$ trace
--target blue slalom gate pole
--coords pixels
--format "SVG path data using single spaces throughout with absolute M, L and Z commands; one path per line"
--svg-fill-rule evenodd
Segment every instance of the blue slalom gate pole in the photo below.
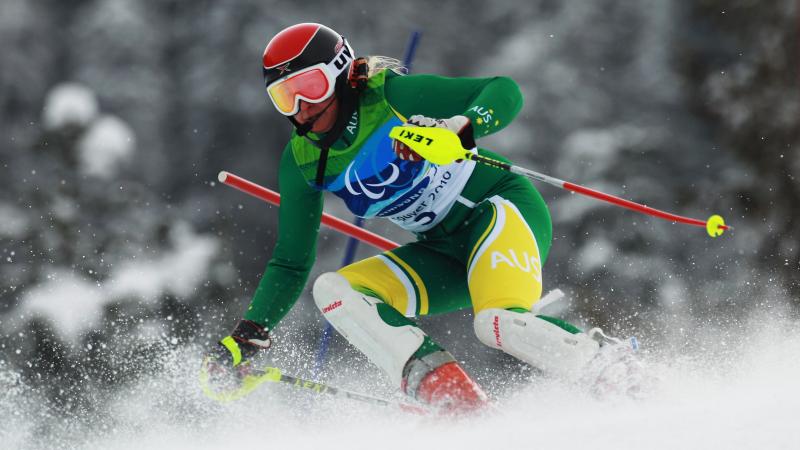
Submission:
M 409 41 L 406 48 L 406 52 L 403 59 L 403 66 L 407 69 L 407 73 L 410 73 L 413 61 L 420 37 L 421 37 L 421 31 L 414 31 L 409 38 Z
M 331 324 L 326 322 L 320 341 L 315 361 L 314 376 L 316 378 L 322 370 L 325 364 L 331 335 L 333 331 Z M 415 31 L 410 35 L 403 61 L 403 65 L 410 74 L 413 59 L 421 36 L 421 31 Z M 351 237 L 348 240 L 342 264 L 342 268 L 352 263 L 355 257 L 359 242 L 357 239 Z M 359 227 L 363 226 L 364 219 L 361 217 L 356 217 L 354 224 Z

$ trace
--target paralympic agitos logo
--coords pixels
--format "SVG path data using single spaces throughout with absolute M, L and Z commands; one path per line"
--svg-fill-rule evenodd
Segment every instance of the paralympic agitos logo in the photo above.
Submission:
M 396 181 L 400 175 L 400 168 L 395 164 L 390 162 L 389 166 L 393 172 L 384 180 L 378 183 L 363 183 L 356 171 L 350 171 L 355 163 L 351 163 L 348 167 L 345 174 L 345 186 L 350 194 L 357 196 L 363 194 L 369 198 L 374 200 L 378 200 L 384 197 L 386 191 L 385 187 L 390 185 Z M 360 188 L 361 192 L 356 190 L 351 180 L 351 172 L 353 175 L 357 184 Z M 383 188 L 379 192 L 368 189 L 368 187 L 373 188 Z

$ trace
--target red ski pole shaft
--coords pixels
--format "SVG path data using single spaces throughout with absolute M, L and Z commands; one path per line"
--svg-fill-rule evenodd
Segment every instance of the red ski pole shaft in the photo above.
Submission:
M 666 212 L 608 194 L 589 188 L 568 182 L 564 182 L 564 189 L 601 200 L 632 210 L 671 221 L 678 222 L 705 228 L 707 224 L 705 221 L 682 216 Z M 726 225 L 721 225 L 718 227 L 726 231 L 729 227 Z
M 385 251 L 392 250 L 400 245 L 381 236 L 342 220 L 327 213 L 323 213 L 321 221 L 325 225 L 342 233 L 360 240 L 381 250 Z M 279 193 L 238 176 L 225 171 L 221 171 L 218 176 L 220 182 L 279 207 L 281 201 Z
M 599 191 L 530 170 L 525 168 L 479 156 L 467 154 L 467 158 L 505 170 L 525 176 L 529 178 L 547 183 L 557 187 L 607 202 L 624 208 L 667 220 L 705 228 L 711 236 L 718 236 L 722 231 L 732 229 L 732 227 L 725 225 L 721 217 L 715 215 L 705 221 L 678 215 L 670 213 Z

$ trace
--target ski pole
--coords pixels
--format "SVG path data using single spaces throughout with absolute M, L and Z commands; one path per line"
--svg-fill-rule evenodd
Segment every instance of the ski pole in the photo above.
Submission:
M 395 126 L 390 133 L 390 137 L 402 142 L 428 161 L 438 165 L 444 165 L 449 164 L 459 159 L 468 159 L 535 180 L 544 182 L 557 187 L 597 199 L 635 211 L 667 220 L 706 228 L 707 233 L 713 238 L 722 235 L 724 231 L 733 228 L 724 224 L 724 219 L 718 215 L 712 215 L 707 221 L 703 221 L 666 212 L 592 189 L 511 164 L 479 155 L 463 148 L 457 135 L 448 129 L 428 127 Z
M 283 383 L 321 396 L 326 395 L 353 400 L 369 404 L 386 407 L 396 407 L 405 411 L 420 414 L 428 413 L 424 408 L 406 403 L 395 402 L 350 391 L 283 373 L 280 369 L 273 367 L 266 367 L 262 369 L 252 369 L 241 379 L 241 386 L 237 389 L 221 392 L 213 390 L 210 386 L 208 372 L 201 372 L 200 381 L 202 389 L 208 397 L 220 402 L 225 403 L 242 398 L 254 390 L 261 384 L 265 382 Z
M 330 386 L 322 383 L 284 374 L 280 369 L 269 367 L 261 371 L 259 375 L 268 377 L 269 381 L 284 383 L 320 395 L 328 394 L 335 397 L 344 398 L 374 405 L 389 407 L 396 407 L 411 412 L 425 414 L 426 410 L 424 408 L 409 404 L 398 402 L 394 402 L 387 400 Z
M 392 241 L 358 226 L 349 223 L 327 213 L 323 213 L 321 221 L 324 224 L 342 233 L 360 240 L 381 250 L 386 251 L 396 248 L 400 245 Z M 280 206 L 280 194 L 274 191 L 226 171 L 221 171 L 218 175 L 218 180 L 223 183 L 262 200 L 277 206 Z

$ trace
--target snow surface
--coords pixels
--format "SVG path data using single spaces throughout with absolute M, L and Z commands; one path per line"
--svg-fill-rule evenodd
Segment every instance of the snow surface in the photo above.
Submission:
M 552 380 L 536 378 L 501 395 L 495 410 L 482 416 L 466 419 L 426 418 L 346 400 L 317 399 L 286 385 L 265 385 L 245 399 L 224 406 L 208 401 L 198 389 L 195 375 L 199 363 L 197 349 L 183 348 L 157 361 L 163 369 L 158 376 L 146 376 L 110 398 L 106 410 L 96 415 L 86 410 L 79 420 L 68 421 L 52 416 L 36 395 L 0 365 L 0 411 L 5 419 L 0 434 L 10 444 L 35 441 L 40 448 L 131 449 L 217 448 L 367 449 L 448 448 L 461 449 L 526 449 L 530 448 L 653 449 L 795 449 L 800 447 L 800 429 L 795 425 L 800 403 L 797 381 L 800 377 L 800 335 L 794 322 L 771 319 L 754 320 L 751 333 L 712 338 L 702 345 L 645 353 L 651 372 L 662 378 L 660 384 L 643 399 L 614 398 L 599 400 Z M 375 395 L 386 383 L 369 368 L 352 362 L 340 365 L 331 384 Z M 285 344 L 272 363 L 278 367 L 298 363 L 304 352 Z
M 120 168 L 132 159 L 135 149 L 135 137 L 131 128 L 124 122 L 117 117 L 106 115 L 96 120 L 81 138 L 77 147 L 82 171 L 87 174 L 108 180 L 114 178 Z
M 43 122 L 46 129 L 53 130 L 68 126 L 86 126 L 97 116 L 99 109 L 97 100 L 94 92 L 82 85 L 75 83 L 64 83 L 56 86 L 48 93 L 43 113 Z

